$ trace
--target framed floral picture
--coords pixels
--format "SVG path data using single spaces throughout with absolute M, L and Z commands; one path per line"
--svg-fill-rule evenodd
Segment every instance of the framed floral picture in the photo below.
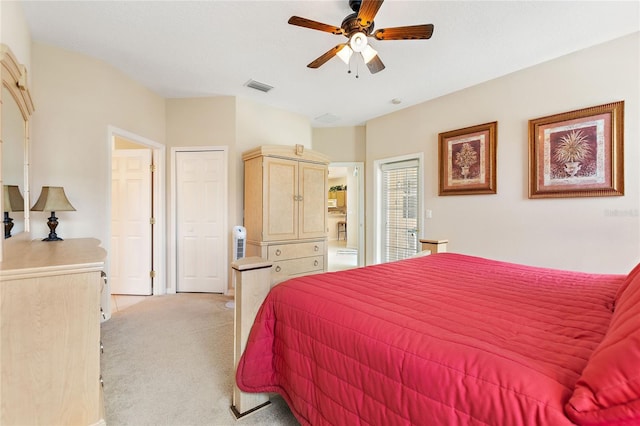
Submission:
M 529 198 L 589 197 L 600 196 L 619 196 L 624 194 L 623 151 L 623 132 L 624 100 L 614 103 L 606 104 L 535 119 L 529 121 Z
M 483 124 L 446 132 L 439 134 L 439 195 L 492 194 L 496 194 L 496 160 L 497 122 Z

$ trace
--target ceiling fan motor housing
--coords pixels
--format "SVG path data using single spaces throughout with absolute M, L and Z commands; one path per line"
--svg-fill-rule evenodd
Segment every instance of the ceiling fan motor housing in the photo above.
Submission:
M 361 32 L 365 33 L 367 36 L 370 35 L 374 27 L 374 21 L 368 26 L 363 26 L 358 18 L 358 13 L 354 12 L 343 19 L 341 27 L 344 31 L 344 35 L 349 39 L 354 33 Z
M 357 13 L 359 11 L 362 1 L 363 0 L 349 0 L 349 6 L 353 11 Z

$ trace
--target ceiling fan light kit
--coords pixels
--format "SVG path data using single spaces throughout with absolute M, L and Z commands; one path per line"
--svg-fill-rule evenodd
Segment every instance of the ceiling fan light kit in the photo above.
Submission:
M 362 50 L 361 54 L 365 63 L 366 64 L 370 63 L 374 58 L 378 54 L 376 50 L 374 49 L 369 45 L 368 45 Z
M 351 57 L 353 55 L 353 51 L 349 46 L 348 44 L 344 44 L 344 45 L 336 54 L 344 63 L 348 65 Z
M 347 37 L 348 42 L 335 46 L 306 66 L 310 68 L 318 68 L 336 55 L 348 65 L 353 53 L 360 53 L 369 70 L 373 74 L 383 70 L 385 66 L 377 52 L 369 43 L 367 38 L 372 37 L 379 41 L 390 40 L 408 40 L 427 39 L 431 38 L 434 28 L 433 24 L 427 24 L 390 28 L 374 30 L 374 19 L 384 0 L 349 0 L 349 5 L 354 12 L 343 19 L 340 27 L 333 26 L 293 15 L 289 20 L 289 24 Z
M 365 34 L 361 32 L 357 32 L 351 36 L 350 41 L 349 43 L 352 50 L 359 53 L 363 51 L 366 46 L 368 45 L 367 38 Z

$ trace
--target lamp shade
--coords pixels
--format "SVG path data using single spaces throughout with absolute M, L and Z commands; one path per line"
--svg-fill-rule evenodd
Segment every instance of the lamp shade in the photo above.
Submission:
M 39 197 L 36 203 L 31 209 L 33 211 L 75 211 L 75 209 L 66 197 L 63 187 L 43 186 Z
M 17 185 L 3 185 L 4 207 L 4 211 L 11 212 L 24 211 L 24 200 Z
M 337 56 L 346 64 L 349 64 L 349 61 L 353 53 L 352 49 L 346 44 L 337 52 Z
M 363 58 L 365 63 L 367 64 L 377 55 L 377 51 L 370 46 L 372 45 L 366 45 L 362 51 L 361 54 Z

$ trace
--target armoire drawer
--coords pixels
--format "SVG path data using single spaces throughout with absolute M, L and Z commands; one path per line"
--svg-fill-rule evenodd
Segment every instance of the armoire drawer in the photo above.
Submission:
M 283 260 L 295 259 L 305 257 L 324 255 L 324 241 L 318 241 L 316 242 L 311 242 L 273 245 L 268 247 L 268 254 L 267 258 L 272 261 L 277 262 Z
M 324 256 L 316 256 L 280 261 L 273 262 L 272 272 L 275 274 L 287 276 L 293 275 L 304 274 L 323 270 L 324 266 Z

